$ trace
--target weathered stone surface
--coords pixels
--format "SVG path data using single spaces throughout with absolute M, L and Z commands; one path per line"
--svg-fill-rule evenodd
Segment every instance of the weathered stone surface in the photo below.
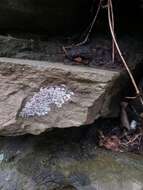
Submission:
M 112 190 L 110 189 L 119 190 L 142 190 L 143 186 L 143 159 L 142 155 L 120 154 L 108 151 L 96 149 L 95 139 L 91 140 L 91 135 L 87 138 L 83 137 L 83 132 L 85 135 L 85 128 L 72 129 L 54 130 L 45 135 L 33 136 L 7 137 L 0 137 L 0 186 L 2 190 Z M 113 125 L 108 122 L 103 123 L 109 128 Z M 95 125 L 92 129 L 92 137 L 95 136 Z M 89 129 L 87 126 L 86 130 L 86 134 L 88 134 L 87 129 Z
M 20 135 L 28 133 L 35 134 L 39 134 L 51 128 L 65 128 L 74 126 L 77 127 L 86 124 L 90 124 L 96 119 L 101 116 L 110 116 L 116 110 L 112 110 L 110 106 L 111 101 L 114 95 L 118 93 L 118 88 L 113 90 L 112 91 L 112 87 L 116 80 L 119 76 L 119 72 L 113 71 L 96 69 L 87 67 L 72 66 L 66 65 L 59 63 L 54 63 L 39 61 L 35 61 L 23 60 L 7 58 L 0 58 L 0 135 Z M 35 94 L 39 92 L 40 88 L 47 88 L 60 85 L 65 85 L 73 94 L 67 101 L 62 103 L 61 107 L 57 107 L 56 104 L 50 106 L 50 111 L 46 115 L 40 116 L 35 115 L 32 117 L 22 117 L 21 115 L 22 111 L 27 104 Z
M 85 26 L 86 26 L 86 21 L 89 19 L 90 11 L 92 0 L 68 0 L 70 1 L 62 0 L 35 0 L 37 1 L 29 0 L 1 0 L 0 3 L 0 29 L 8 31 L 13 30 L 20 30 L 30 32 L 30 31 L 37 32 L 42 32 L 46 31 L 48 33 L 55 33 L 57 34 L 62 32 L 67 33 L 71 32 L 72 31 L 77 31 L 80 27 Z

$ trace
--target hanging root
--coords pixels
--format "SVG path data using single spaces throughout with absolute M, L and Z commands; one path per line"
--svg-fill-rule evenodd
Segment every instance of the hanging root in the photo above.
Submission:
M 138 87 L 137 86 L 137 85 L 133 76 L 123 56 L 118 44 L 114 33 L 113 22 L 113 17 L 112 19 L 113 15 L 112 17 L 113 13 L 112 15 L 113 9 L 112 4 L 112 0 L 108 0 L 108 7 L 107 5 L 108 9 L 108 17 L 109 25 L 112 37 L 112 39 L 114 43 L 118 53 L 122 61 L 125 68 L 126 69 L 131 80 L 136 92 L 136 94 L 139 98 L 142 105 L 143 105 L 143 100 L 141 96 L 141 94 Z
M 100 0 L 98 6 L 96 13 L 92 22 L 89 27 L 89 29 L 87 35 L 86 35 L 84 40 L 79 43 L 70 45 L 71 46 L 63 47 L 63 50 L 66 56 L 68 57 L 68 53 L 67 53 L 66 49 L 71 48 L 74 46 L 79 46 L 83 45 L 87 42 L 92 31 L 94 25 L 98 16 L 99 12 L 101 8 L 107 8 L 108 10 L 108 18 L 109 26 L 112 38 L 112 62 L 116 61 L 115 60 L 115 47 L 120 57 L 127 72 L 135 89 L 136 95 L 136 97 L 139 97 L 139 99 L 142 105 L 143 105 L 143 100 L 139 89 L 131 72 L 128 66 L 128 65 L 125 60 L 120 49 L 115 36 L 114 27 L 115 26 L 114 19 L 113 7 L 112 0 L 107 0 L 107 5 L 105 6 L 102 5 L 103 1 L 104 0 Z
M 113 31 L 114 33 L 114 16 L 113 9 L 112 0 L 110 0 L 110 4 L 109 7 L 110 5 L 111 17 L 111 22 Z M 115 46 L 113 38 L 112 40 L 112 60 L 113 64 L 115 60 Z
M 91 23 L 89 27 L 89 30 L 86 36 L 85 35 L 85 39 L 79 43 L 75 44 L 75 46 L 79 46 L 83 45 L 87 42 L 92 31 L 94 25 L 97 19 L 99 12 L 101 8 L 101 4 L 102 0 L 100 0 L 98 6 L 97 10 L 92 22 Z
M 63 47 L 67 49 L 69 48 L 72 48 L 74 45 L 76 47 L 86 44 L 88 40 L 93 28 L 96 21 L 101 8 L 101 6 L 102 0 L 100 0 L 98 6 L 96 13 L 90 25 L 89 24 L 89 29 L 83 41 L 80 42 L 76 44 L 73 44 L 69 46 Z

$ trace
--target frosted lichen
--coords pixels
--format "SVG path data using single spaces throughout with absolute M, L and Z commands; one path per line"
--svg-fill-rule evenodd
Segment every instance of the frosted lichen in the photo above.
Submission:
M 51 106 L 54 105 L 58 108 L 61 108 L 64 103 L 68 102 L 71 98 L 72 94 L 73 95 L 75 94 L 64 85 L 59 85 L 61 86 L 52 86 L 44 88 L 41 88 L 39 92 L 35 93 L 35 95 L 31 98 L 29 102 L 26 103 L 20 114 L 21 117 L 27 117 L 40 116 L 44 116 L 48 114 L 51 110 Z

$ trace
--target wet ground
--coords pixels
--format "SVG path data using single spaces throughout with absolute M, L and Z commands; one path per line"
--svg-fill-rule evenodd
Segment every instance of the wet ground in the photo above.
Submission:
M 127 153 L 116 153 L 97 148 L 95 134 L 94 134 L 96 126 L 86 126 L 88 127 L 65 129 L 56 129 L 43 135 L 37 136 L 6 137 L 0 137 L 0 189 L 5 190 L 112 190 L 110 189 L 119 190 L 143 190 L 143 157 L 142 155 Z

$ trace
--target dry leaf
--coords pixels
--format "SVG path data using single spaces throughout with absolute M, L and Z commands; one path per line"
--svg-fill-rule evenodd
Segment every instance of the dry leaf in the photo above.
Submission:
M 99 145 L 101 145 L 107 149 L 110 150 L 115 151 L 119 151 L 120 141 L 120 139 L 116 136 L 114 135 L 110 137 L 106 137 L 100 141 L 103 141 L 99 143 L 101 144 Z

